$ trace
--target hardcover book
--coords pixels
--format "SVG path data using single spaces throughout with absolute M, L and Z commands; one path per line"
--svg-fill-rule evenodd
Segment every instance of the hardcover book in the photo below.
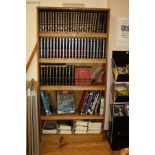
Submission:
M 75 111 L 74 95 L 74 92 L 72 91 L 62 90 L 64 91 L 57 91 L 57 106 L 58 114 L 67 114 L 74 113 Z

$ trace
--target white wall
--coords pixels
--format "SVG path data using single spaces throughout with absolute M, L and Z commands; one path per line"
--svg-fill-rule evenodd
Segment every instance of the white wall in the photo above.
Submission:
M 107 94 L 106 103 L 107 101 L 106 109 L 105 120 L 105 124 L 104 126 L 106 131 L 108 128 L 108 121 L 110 117 L 110 115 L 109 104 L 112 103 L 111 93 L 110 86 L 111 88 L 112 78 L 111 63 L 112 51 L 115 50 L 125 50 L 123 51 L 129 50 L 129 44 L 125 45 L 118 45 L 117 42 L 117 21 L 119 17 L 123 17 L 128 18 L 129 16 L 129 0 L 109 0 L 108 2 L 108 6 L 110 9 L 110 21 L 109 38 L 109 42 L 108 59 L 108 73 L 107 90 Z

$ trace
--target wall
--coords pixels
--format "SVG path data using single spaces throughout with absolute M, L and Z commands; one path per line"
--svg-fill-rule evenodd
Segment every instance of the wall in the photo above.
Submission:
M 85 7 L 96 8 L 105 8 L 107 7 L 111 9 L 110 24 L 109 40 L 108 61 L 109 62 L 108 66 L 108 70 L 107 99 L 106 98 L 107 103 L 106 109 L 105 126 L 105 130 L 108 129 L 108 121 L 110 116 L 109 109 L 109 105 L 108 104 L 111 103 L 111 95 L 110 91 L 111 81 L 111 59 L 112 51 L 115 50 L 129 50 L 129 45 L 124 46 L 120 46 L 116 44 L 117 37 L 116 32 L 117 34 L 117 18 L 120 17 L 128 17 L 129 15 L 129 0 L 62 0 L 34 0 L 27 0 L 26 7 L 26 25 L 26 52 L 26 62 L 27 62 L 34 47 L 37 40 L 36 17 L 36 7 L 39 6 L 49 6 L 58 7 L 63 6 L 63 3 L 72 3 L 77 4 L 77 3 L 86 5 L 85 6 Z M 36 80 L 37 80 L 37 67 L 36 54 L 29 69 L 27 73 L 27 80 L 31 80 L 32 78 Z
M 107 104 L 106 109 L 105 120 L 105 124 L 104 126 L 106 131 L 108 128 L 108 121 L 110 117 L 110 113 L 109 106 L 108 104 L 112 103 L 111 93 L 110 86 L 111 88 L 112 78 L 111 63 L 112 51 L 115 50 L 129 50 L 129 44 L 128 44 L 124 46 L 120 45 L 117 45 L 117 20 L 119 17 L 123 17 L 128 18 L 129 16 L 129 0 L 109 0 L 108 2 L 108 6 L 110 9 L 110 22 L 109 39 L 109 43 L 108 60 L 108 73 L 107 90 L 107 100 L 106 98 Z

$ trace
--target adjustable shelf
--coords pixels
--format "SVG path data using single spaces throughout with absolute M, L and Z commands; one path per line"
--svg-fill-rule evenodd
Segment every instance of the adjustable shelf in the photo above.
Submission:
M 90 64 L 105 64 L 106 63 L 106 59 L 101 58 L 103 59 L 89 59 L 75 58 L 40 58 L 39 61 L 41 63 L 49 63 L 47 64 L 52 63 L 61 63 L 59 62 L 64 63 L 75 63 L 73 64 L 78 63 L 76 64 L 80 63 L 79 64 L 83 63 Z
M 41 37 L 65 37 L 63 36 L 67 37 L 71 37 L 86 38 L 106 38 L 109 36 L 105 33 L 97 33 L 83 32 L 40 32 L 39 35 Z
M 103 115 L 86 115 L 72 114 L 66 114 L 64 115 L 56 115 L 46 116 L 42 115 L 41 118 L 41 120 L 47 121 L 52 120 L 82 120 L 80 119 L 89 120 L 103 120 L 104 116 L 103 118 Z
M 105 90 L 105 86 L 103 85 L 99 85 L 85 86 L 79 86 L 75 85 L 73 86 L 40 86 L 40 90 Z

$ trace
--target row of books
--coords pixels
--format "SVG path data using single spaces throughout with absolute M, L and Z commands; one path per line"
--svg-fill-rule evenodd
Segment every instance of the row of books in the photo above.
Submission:
M 100 134 L 102 131 L 102 122 L 85 121 L 83 120 L 76 120 L 74 121 L 56 121 L 58 122 L 54 121 L 45 121 L 43 125 L 42 132 L 44 134 Z
M 75 66 L 73 65 L 55 65 L 51 64 L 53 65 L 40 65 L 40 85 L 74 85 L 74 78 Z
M 40 85 L 91 85 L 92 81 L 92 66 L 84 66 L 66 65 L 55 65 L 51 64 L 53 65 L 40 65 Z
M 42 106 L 43 108 L 44 114 L 48 115 L 59 114 L 69 114 L 74 113 L 76 112 L 75 108 L 74 91 L 61 90 L 57 91 L 56 92 L 56 99 L 57 109 L 55 112 L 53 102 L 50 92 L 41 90 L 40 93 Z M 104 109 L 104 99 L 102 93 L 102 91 L 84 91 L 83 93 L 79 104 L 77 110 L 80 115 L 91 115 L 96 114 L 103 115 Z
M 78 106 L 78 112 L 82 115 L 90 114 L 90 115 L 94 114 L 98 114 L 103 115 L 104 109 L 104 103 L 103 92 L 101 91 L 84 91 L 82 95 L 81 99 Z
M 105 32 L 106 30 L 107 13 L 95 12 L 90 12 L 66 11 L 40 11 L 39 16 L 39 31 L 42 32 Z
M 105 43 L 105 39 L 97 38 L 56 38 L 40 37 L 40 58 L 104 58 Z

